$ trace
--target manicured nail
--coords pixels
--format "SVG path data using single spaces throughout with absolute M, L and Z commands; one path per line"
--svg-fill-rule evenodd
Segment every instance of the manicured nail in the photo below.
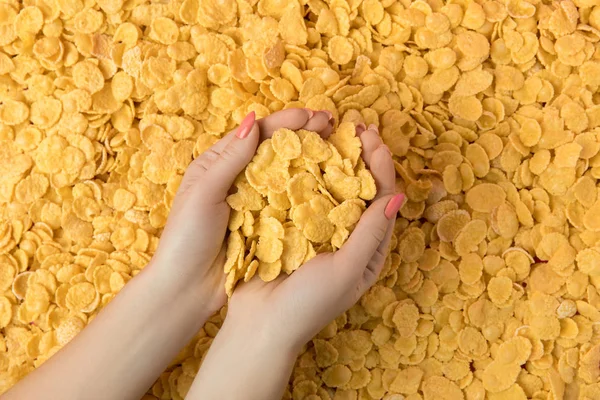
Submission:
M 242 139 L 246 138 L 249 134 L 254 124 L 256 115 L 254 111 L 252 111 L 244 118 L 239 127 L 237 131 L 236 136 L 241 139 Z
M 310 109 L 306 108 L 303 109 L 308 113 L 309 119 L 313 117 L 314 115 L 314 111 Z
M 378 127 L 376 125 L 372 124 L 371 123 L 368 127 L 368 130 L 373 130 L 378 133 L 379 133 Z
M 389 201 L 385 209 L 384 214 L 385 215 L 387 219 L 393 219 L 403 204 L 405 200 L 405 195 L 403 194 L 397 194 Z

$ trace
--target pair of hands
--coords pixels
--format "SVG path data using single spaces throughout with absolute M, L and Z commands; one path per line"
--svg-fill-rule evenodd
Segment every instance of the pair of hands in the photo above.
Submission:
M 375 127 L 358 126 L 357 131 L 363 146 L 362 157 L 373 175 L 377 186 L 377 196 L 362 217 L 346 244 L 338 252 L 321 254 L 309 261 L 290 276 L 281 276 L 273 282 L 265 283 L 256 277 L 249 282 L 238 286 L 229 302 L 227 322 L 235 326 L 235 330 L 249 333 L 256 330 L 273 345 L 293 350 L 303 345 L 333 319 L 352 306 L 369 287 L 374 284 L 384 263 L 397 212 L 403 201 L 403 195 L 394 196 L 395 172 L 390 152 L 381 140 Z M 256 121 L 252 115 L 245 119 L 241 127 L 231 132 L 193 162 L 186 172 L 176 197 L 157 252 L 152 263 L 163 271 L 162 278 L 183 290 L 194 291 L 205 313 L 215 312 L 226 303 L 223 267 L 225 257 L 223 244 L 229 217 L 230 209 L 225 200 L 236 177 L 252 159 L 259 143 L 269 137 L 278 129 L 283 127 L 294 130 L 302 128 L 315 131 L 325 138 L 333 131 L 329 112 L 300 109 L 287 109 Z

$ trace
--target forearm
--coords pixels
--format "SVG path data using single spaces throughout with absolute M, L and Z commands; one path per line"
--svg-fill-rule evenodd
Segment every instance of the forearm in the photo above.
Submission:
M 226 322 L 213 343 L 201 367 L 185 400 L 280 400 L 291 373 L 297 354 L 297 350 L 287 346 L 273 343 L 269 340 L 268 336 L 261 333 L 259 329 L 247 330 L 230 325 Z
M 84 331 L 55 356 L 27 377 L 6 394 L 6 399 L 54 399 L 60 393 L 60 399 L 139 399 L 160 373 L 200 328 L 208 316 L 201 311 L 196 295 L 190 293 L 193 288 L 178 288 L 165 281 L 157 271 L 149 268 L 130 282 Z

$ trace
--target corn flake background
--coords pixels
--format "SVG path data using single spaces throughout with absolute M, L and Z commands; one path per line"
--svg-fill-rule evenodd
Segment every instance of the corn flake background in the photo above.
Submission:
M 599 89 L 600 0 L 479 0 L 331 0 L 173 0 L 168 2 L 135 0 L 1 0 L 0 11 L 0 391 L 4 391 L 70 341 L 151 258 L 185 166 L 252 110 L 260 117 L 289 106 L 330 110 L 338 121 L 376 123 L 396 162 L 398 188 L 408 195 L 380 281 L 355 306 L 326 327 L 300 355 L 285 396 L 296 400 L 413 399 L 600 399 L 600 351 L 598 328 L 600 317 L 600 201 L 598 197 L 600 104 Z M 213 317 L 148 392 L 161 399 L 183 399 L 225 312 Z

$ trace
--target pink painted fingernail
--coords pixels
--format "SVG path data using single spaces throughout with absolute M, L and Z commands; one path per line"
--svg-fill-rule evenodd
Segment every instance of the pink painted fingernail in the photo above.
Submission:
M 398 211 L 404 203 L 405 201 L 405 195 L 403 194 L 397 194 L 389 201 L 385 209 L 384 214 L 385 215 L 387 219 L 393 219 Z
M 236 136 L 241 139 L 242 139 L 246 138 L 249 134 L 254 124 L 256 115 L 254 111 L 252 111 L 244 118 L 239 127 L 237 131 Z
M 303 109 L 308 113 L 309 119 L 313 117 L 314 115 L 314 111 L 310 109 L 306 108 Z
M 371 123 L 368 127 L 369 130 L 373 130 L 378 133 L 379 133 L 378 127 L 376 125 L 372 124 Z

